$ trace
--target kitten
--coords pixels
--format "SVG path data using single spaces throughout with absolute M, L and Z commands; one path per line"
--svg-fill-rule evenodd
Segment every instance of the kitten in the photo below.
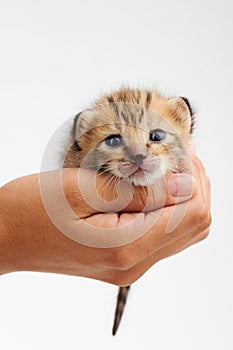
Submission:
M 63 167 L 82 167 L 92 168 L 100 172 L 106 172 L 114 176 L 128 181 L 136 186 L 146 186 L 151 184 L 158 178 L 168 173 L 179 172 L 184 153 L 185 147 L 189 142 L 193 127 L 193 114 L 188 100 L 184 97 L 172 98 L 166 98 L 162 96 L 155 90 L 142 90 L 123 87 L 113 93 L 104 95 L 94 102 L 91 108 L 78 114 L 74 119 L 73 134 L 73 144 L 66 156 Z M 114 324 L 112 332 L 115 336 L 121 319 L 130 286 L 119 288 Z

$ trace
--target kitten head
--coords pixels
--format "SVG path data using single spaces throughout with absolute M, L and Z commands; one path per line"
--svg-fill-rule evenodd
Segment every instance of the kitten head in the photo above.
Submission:
M 75 119 L 74 128 L 75 144 L 68 153 L 65 162 L 65 166 L 91 168 L 103 172 L 107 172 L 115 176 L 126 180 L 137 186 L 145 186 L 167 173 L 178 171 L 183 157 L 185 145 L 189 139 L 192 126 L 192 118 L 190 106 L 184 98 L 165 99 L 156 92 L 150 92 L 139 90 L 122 89 L 108 96 L 104 96 L 95 103 L 92 108 L 80 113 Z

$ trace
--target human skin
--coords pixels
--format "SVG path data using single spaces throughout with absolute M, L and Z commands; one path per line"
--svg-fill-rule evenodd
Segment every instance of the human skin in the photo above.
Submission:
M 152 225 L 148 231 L 139 238 L 129 243 L 116 247 L 112 246 L 104 248 L 94 247 L 81 244 L 67 237 L 58 229 L 50 219 L 43 204 L 40 190 L 39 173 L 19 178 L 8 183 L 0 189 L 0 274 L 18 271 L 35 271 L 56 273 L 80 276 L 99 280 L 121 286 L 132 284 L 153 265 L 160 260 L 179 252 L 207 237 L 211 221 L 210 208 L 210 184 L 202 164 L 195 154 L 191 152 L 190 156 L 192 165 L 192 191 L 190 187 L 190 175 L 179 174 L 165 177 L 165 207 L 160 209 L 164 203 L 164 198 L 156 197 L 156 191 L 153 199 L 148 203 L 147 211 L 150 215 L 160 210 L 159 219 Z M 115 227 L 117 232 L 119 226 L 125 225 L 125 236 L 130 228 L 126 223 L 132 221 L 134 214 L 143 211 L 147 197 L 147 191 L 136 186 L 133 198 L 125 210 L 117 214 L 112 212 L 103 212 L 90 206 L 84 199 L 77 183 L 77 174 L 80 169 L 62 169 L 62 176 L 63 190 L 66 198 L 74 213 L 85 222 L 98 227 Z M 167 234 L 167 224 L 174 211 L 175 207 L 184 211 L 183 217 L 171 231 Z M 96 182 L 97 190 L 101 192 L 106 182 L 106 177 L 101 174 Z M 115 198 L 114 186 L 109 186 L 108 200 Z M 175 185 L 173 196 L 171 192 L 171 185 L 177 184 L 179 179 L 179 197 Z M 49 189 L 52 197 L 54 192 L 53 181 Z M 64 220 L 71 225 L 71 218 L 64 216 Z M 87 171 L 87 175 L 91 176 L 88 170 L 81 171 Z M 88 195 L 88 183 L 86 189 Z M 98 201 L 97 197 L 92 201 Z M 52 176 L 53 172 L 47 175 Z

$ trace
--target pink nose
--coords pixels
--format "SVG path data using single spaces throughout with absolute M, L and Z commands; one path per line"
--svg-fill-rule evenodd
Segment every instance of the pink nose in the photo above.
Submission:
M 130 155 L 130 159 L 132 160 L 139 166 L 142 164 L 144 159 L 145 159 L 146 155 L 147 154 L 140 154 L 141 153 L 134 155 L 135 154 Z
M 139 142 L 135 142 L 131 141 L 126 146 L 127 152 L 129 159 L 133 160 L 139 167 L 143 162 L 147 155 L 147 151 L 145 147 Z

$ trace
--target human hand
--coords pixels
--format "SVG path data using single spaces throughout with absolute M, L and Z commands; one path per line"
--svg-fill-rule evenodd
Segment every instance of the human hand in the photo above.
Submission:
M 175 179 L 188 177 L 188 185 L 180 181 L 179 190 L 182 195 L 182 189 L 188 191 L 181 196 L 172 196 L 168 191 L 170 177 L 166 177 L 165 185 L 162 191 L 153 193 L 148 200 L 148 190 L 136 187 L 132 198 L 123 210 L 119 213 L 113 212 L 119 210 L 119 201 L 112 201 L 116 196 L 115 187 L 110 185 L 107 193 L 101 189 L 105 188 L 106 176 L 98 176 L 96 184 L 97 192 L 102 193 L 104 201 L 90 190 L 90 180 L 95 175 L 88 170 L 62 169 L 63 188 L 65 196 L 73 211 L 77 215 L 76 219 L 59 204 L 54 178 L 56 172 L 45 173 L 46 192 L 52 200 L 54 211 L 65 229 L 70 228 L 76 241 L 72 240 L 60 231 L 50 219 L 44 206 L 45 200 L 41 194 L 38 174 L 32 175 L 17 179 L 7 184 L 0 189 L 1 265 L 1 273 L 23 270 L 39 271 L 68 274 L 92 278 L 118 285 L 129 285 L 137 279 L 159 260 L 176 253 L 201 240 L 208 235 L 210 222 L 209 181 L 206 176 L 202 165 L 196 156 L 192 155 L 193 175 L 194 179 L 192 193 L 190 189 L 190 176 L 182 174 L 176 175 Z M 115 237 L 119 236 L 119 246 L 110 243 L 107 247 L 90 246 L 78 243 L 75 237 L 83 228 L 79 224 L 84 222 L 85 232 L 88 237 L 88 229 L 105 233 L 105 229 L 110 228 Z M 180 221 L 170 227 L 171 232 L 167 233 L 167 225 L 175 211 L 182 214 Z M 132 239 L 132 228 L 145 230 L 145 226 L 148 231 L 136 240 Z M 82 189 L 77 184 L 77 173 L 85 174 L 82 183 Z M 130 243 L 124 244 L 124 239 L 131 235 Z M 140 221 L 136 220 L 140 215 Z

